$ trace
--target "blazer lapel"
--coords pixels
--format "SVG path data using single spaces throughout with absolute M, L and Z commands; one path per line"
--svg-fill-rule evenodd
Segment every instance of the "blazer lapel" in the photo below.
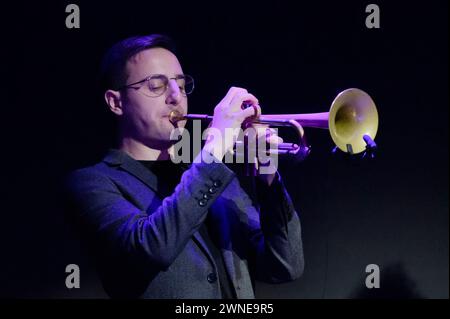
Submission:
M 213 265 L 214 265 L 215 268 L 217 268 L 215 261 L 211 253 L 207 247 L 207 245 L 204 240 L 199 231 L 198 231 L 193 234 L 193 239 L 196 244 L 203 250 L 205 254 Z
M 158 188 L 158 180 L 156 176 L 148 169 L 143 165 L 136 160 L 132 158 L 124 152 L 116 149 L 111 149 L 108 153 L 103 160 L 105 162 L 112 166 L 117 166 L 131 174 L 140 180 L 153 190 L 163 199 L 163 196 L 160 192 Z M 198 231 L 193 234 L 193 236 L 196 243 L 205 253 L 214 266 L 215 264 L 213 257 L 209 251 L 205 242 Z M 189 166 L 183 166 L 183 170 L 187 170 Z
M 158 181 L 156 175 L 155 175 L 143 165 L 136 160 L 130 157 L 129 155 L 122 151 L 114 149 L 111 149 L 105 157 L 103 161 L 112 166 L 116 166 L 121 169 L 126 171 L 137 178 L 144 183 L 159 195 L 161 195 L 158 189 Z
M 234 263 L 238 262 L 233 255 L 233 249 L 231 229 L 230 221 L 227 217 L 228 213 L 226 204 L 221 202 L 221 198 L 218 198 L 212 206 L 210 210 L 210 217 L 212 220 L 211 226 L 212 228 L 211 230 L 214 235 L 215 233 L 221 253 L 222 257 L 224 260 L 225 267 L 232 284 L 235 293 L 239 298 L 239 292 L 237 288 L 239 286 L 238 281 L 239 274 L 238 274 L 240 267 Z

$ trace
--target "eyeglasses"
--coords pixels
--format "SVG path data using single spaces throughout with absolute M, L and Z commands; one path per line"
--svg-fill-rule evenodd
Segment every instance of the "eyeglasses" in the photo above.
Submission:
M 158 97 L 165 93 L 169 85 L 169 80 L 175 80 L 183 96 L 188 96 L 186 95 L 191 94 L 194 88 L 194 79 L 189 75 L 183 74 L 177 75 L 173 78 L 169 78 L 165 75 L 161 74 L 157 74 L 146 77 L 145 79 L 124 86 L 118 89 L 121 90 L 127 88 L 132 88 L 138 90 L 143 86 L 135 87 L 135 86 L 142 83 L 146 83 L 145 89 L 147 94 L 152 97 Z

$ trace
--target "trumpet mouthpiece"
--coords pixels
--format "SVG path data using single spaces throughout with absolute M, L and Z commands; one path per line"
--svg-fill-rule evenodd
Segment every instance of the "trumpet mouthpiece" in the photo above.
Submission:
M 169 120 L 172 124 L 176 124 L 177 122 L 185 119 L 183 115 L 179 112 L 174 110 L 170 112 L 169 116 Z

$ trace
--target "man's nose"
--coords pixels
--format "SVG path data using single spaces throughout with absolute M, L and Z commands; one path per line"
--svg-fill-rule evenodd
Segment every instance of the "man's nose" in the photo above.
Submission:
M 172 80 L 169 80 L 167 91 L 168 91 L 166 99 L 166 104 L 174 105 L 178 105 L 181 102 L 182 96 L 180 89 L 177 83 L 174 79 L 170 79 Z

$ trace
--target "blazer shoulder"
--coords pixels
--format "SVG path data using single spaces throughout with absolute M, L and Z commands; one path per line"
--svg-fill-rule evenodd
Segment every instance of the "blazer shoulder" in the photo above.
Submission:
M 111 168 L 102 162 L 90 166 L 76 169 L 69 172 L 65 177 L 64 182 L 64 186 L 66 190 L 72 190 L 78 188 L 83 185 L 103 184 L 107 183 L 108 184 L 111 182 L 109 177 Z

